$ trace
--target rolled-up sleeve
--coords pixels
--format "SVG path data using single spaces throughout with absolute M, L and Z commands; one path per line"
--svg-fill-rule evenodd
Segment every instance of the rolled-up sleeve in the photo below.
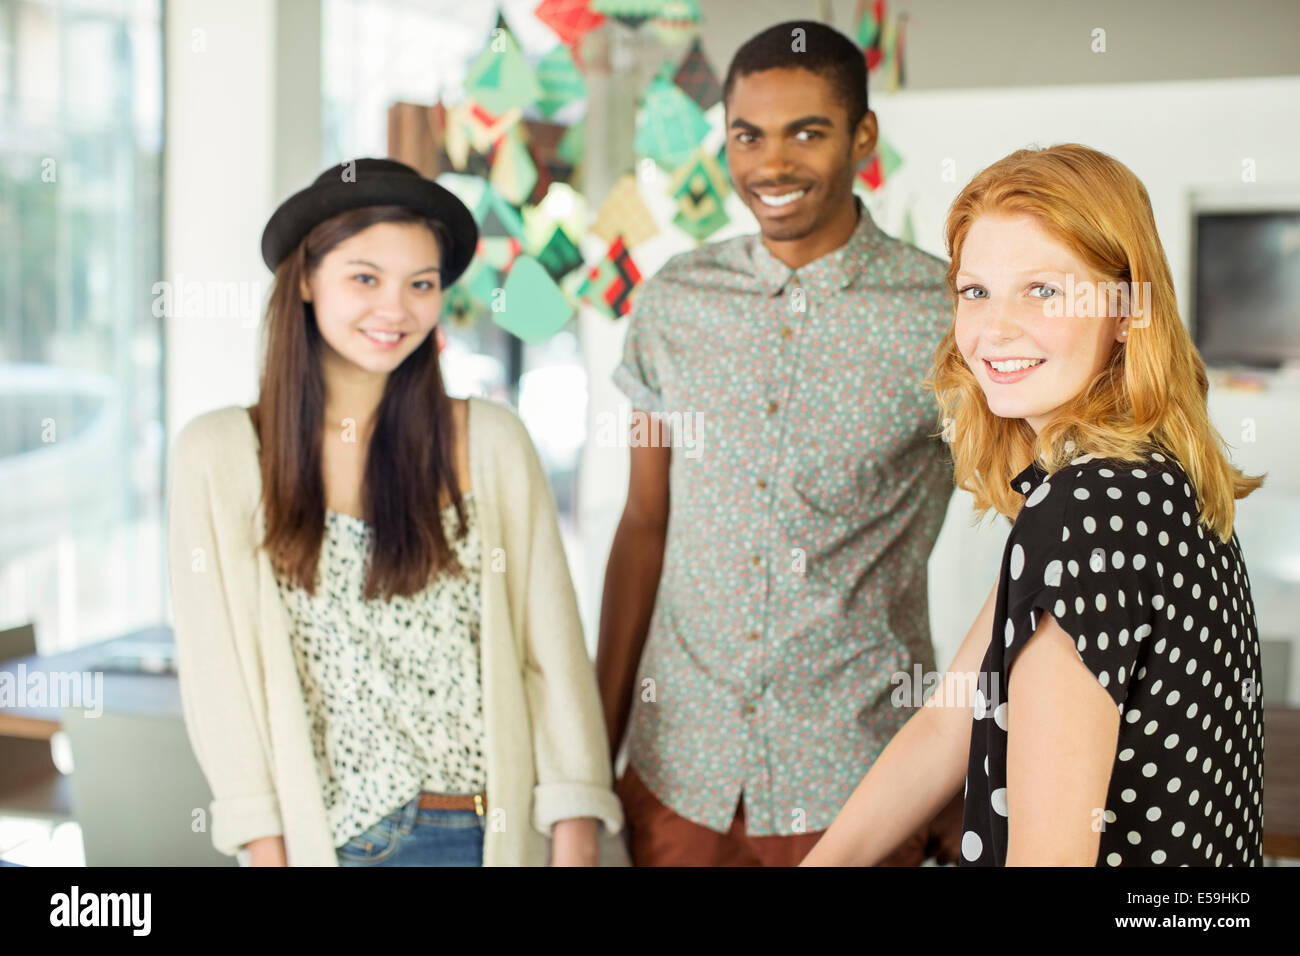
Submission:
M 231 856 L 252 839 L 283 834 L 282 820 L 267 754 L 265 712 L 255 707 L 252 693 L 261 691 L 260 667 L 252 647 L 240 647 L 234 621 L 249 618 L 243 605 L 254 600 L 232 584 L 230 569 L 223 569 L 213 499 L 214 481 L 210 468 L 217 451 L 191 423 L 178 435 L 173 445 L 168 504 L 168 559 L 180 690 L 184 721 L 193 752 L 212 792 L 210 834 L 214 848 Z
M 532 727 L 536 781 L 532 826 L 549 837 L 557 820 L 585 817 L 599 818 L 609 833 L 618 833 L 624 824 L 621 804 L 611 788 L 612 774 L 594 669 L 585 646 L 576 597 L 559 530 L 554 499 L 541 462 L 522 422 L 516 423 L 527 482 L 530 526 L 527 533 L 526 604 L 523 620 L 525 657 L 524 680 Z
M 665 411 L 660 377 L 663 358 L 662 340 L 656 323 L 662 320 L 657 304 L 659 282 L 652 278 L 645 281 L 638 290 L 628 324 L 621 361 L 612 374 L 611 380 L 630 400 L 634 408 L 647 411 Z

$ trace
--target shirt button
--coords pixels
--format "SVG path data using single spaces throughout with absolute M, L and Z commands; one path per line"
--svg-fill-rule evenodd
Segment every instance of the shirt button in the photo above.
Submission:
M 755 554 L 752 558 L 752 563 L 757 567 L 761 562 L 761 556 Z
M 751 715 L 755 713 L 755 709 L 754 705 L 750 703 L 746 703 L 743 707 L 743 712 L 747 715 Z
M 766 490 L 767 484 L 764 478 L 759 478 L 756 482 L 757 487 L 761 490 Z
M 760 634 L 756 631 L 752 631 L 746 636 L 749 641 L 756 641 L 760 639 Z
M 771 415 L 775 414 L 780 404 L 776 401 L 770 401 L 767 407 L 768 414 Z
M 787 326 L 788 327 L 782 327 L 781 332 L 781 337 L 784 339 L 790 339 L 793 333 L 791 328 Z

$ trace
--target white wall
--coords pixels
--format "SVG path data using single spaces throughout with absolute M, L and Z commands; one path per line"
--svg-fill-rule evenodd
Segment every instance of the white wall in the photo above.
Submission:
M 172 283 L 177 305 L 165 324 L 165 417 L 168 440 L 193 416 L 221 405 L 251 403 L 256 397 L 261 316 L 271 275 L 260 257 L 260 233 L 278 201 L 319 172 L 320 74 L 319 4 L 313 0 L 167 0 L 165 22 L 164 273 L 160 280 Z M 224 301 L 215 297 L 227 289 L 235 289 L 242 299 Z M 197 290 L 204 305 L 196 309 L 187 295 Z

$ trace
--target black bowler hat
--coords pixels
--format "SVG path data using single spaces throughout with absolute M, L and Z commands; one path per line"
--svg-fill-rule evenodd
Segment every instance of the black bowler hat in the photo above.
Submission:
M 263 259 L 273 272 L 315 226 L 338 213 L 355 208 L 380 205 L 399 205 L 444 224 L 451 236 L 450 248 L 442 250 L 445 274 L 441 276 L 440 285 L 446 287 L 456 280 L 468 267 L 477 246 L 478 228 L 471 212 L 453 193 L 404 164 L 392 159 L 360 158 L 333 166 L 319 175 L 312 184 L 286 199 L 271 216 L 264 230 L 261 245 Z

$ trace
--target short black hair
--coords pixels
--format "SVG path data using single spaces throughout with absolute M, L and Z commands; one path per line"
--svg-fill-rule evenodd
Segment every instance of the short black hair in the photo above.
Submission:
M 741 46 L 730 63 L 723 88 L 724 101 L 728 100 L 736 79 L 753 73 L 773 69 L 804 69 L 823 77 L 828 81 L 846 108 L 851 134 L 868 110 L 868 82 L 865 54 L 849 37 L 822 22 L 810 20 L 793 20 L 774 25 L 753 36 Z

